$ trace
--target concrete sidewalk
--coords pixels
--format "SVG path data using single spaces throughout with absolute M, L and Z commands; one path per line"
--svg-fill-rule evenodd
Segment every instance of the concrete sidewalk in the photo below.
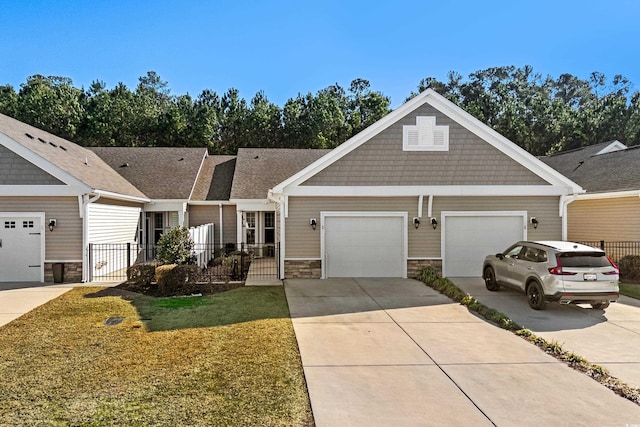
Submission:
M 586 305 L 562 305 L 555 303 L 548 304 L 545 310 L 537 311 L 530 308 L 524 295 L 518 292 L 504 287 L 498 292 L 487 291 L 482 278 L 453 278 L 452 280 L 459 288 L 472 295 L 482 303 L 505 314 L 522 326 L 527 328 L 549 341 L 555 341 L 562 345 L 563 349 L 576 353 L 593 363 L 603 366 L 609 370 L 611 374 L 633 387 L 640 388 L 640 301 L 622 295 L 617 303 L 613 303 L 606 309 L 593 309 Z
M 20 283 L 0 283 L 0 326 L 4 325 L 14 320 L 37 307 L 49 301 L 58 297 L 74 287 L 83 286 L 97 286 L 94 284 L 70 283 L 60 284 L 50 284 L 37 282 L 33 283 L 22 282 Z M 113 283 L 100 283 L 99 286 L 113 286 Z
M 462 307 L 417 281 L 397 279 L 333 279 L 329 280 L 285 280 L 285 289 L 298 342 L 315 420 L 317 426 L 338 426 L 495 425 L 614 425 L 621 426 L 640 423 L 640 407 L 620 397 L 586 376 L 571 369 L 527 342 L 478 318 Z

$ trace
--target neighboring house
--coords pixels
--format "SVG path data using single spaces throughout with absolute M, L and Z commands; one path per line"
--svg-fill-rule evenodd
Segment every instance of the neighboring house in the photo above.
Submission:
M 193 226 L 214 223 L 216 245 L 233 246 L 244 244 L 259 256 L 272 256 L 279 246 L 280 278 L 365 276 L 414 277 L 421 267 L 433 265 L 448 276 L 480 276 L 483 256 L 503 250 L 514 241 L 525 239 L 545 240 L 566 238 L 566 209 L 569 199 L 583 192 L 582 188 L 434 92 L 428 89 L 334 150 L 240 148 L 237 156 L 208 156 L 205 149 L 165 148 L 84 148 L 1 115 L 0 124 L 0 239 L 8 239 L 2 225 L 32 225 L 44 233 L 32 247 L 24 247 L 22 253 L 43 251 L 40 276 L 13 275 L 7 280 L 50 280 L 49 266 L 62 261 L 82 268 L 84 281 L 89 275 L 88 243 L 155 243 L 162 232 L 174 225 Z M 54 216 L 59 222 L 51 233 L 44 226 Z M 38 262 L 37 258 L 14 270 L 27 271 Z M 72 233 L 66 228 L 74 224 Z
M 0 281 L 52 281 L 54 264 L 64 265 L 64 277 L 71 281 L 88 280 L 88 264 L 88 242 L 123 243 L 136 241 L 140 213 L 145 203 L 150 201 L 146 195 L 117 173 L 93 152 L 56 136 L 0 114 Z
M 586 193 L 574 196 L 568 207 L 568 240 L 593 242 L 594 241 L 640 241 L 640 146 L 628 147 L 618 141 L 610 141 L 560 153 L 541 158 L 544 162 L 580 185 L 585 189 Z

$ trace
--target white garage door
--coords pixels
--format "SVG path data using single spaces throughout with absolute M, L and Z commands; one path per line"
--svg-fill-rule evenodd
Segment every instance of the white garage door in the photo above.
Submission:
M 12 282 L 43 281 L 43 268 L 42 251 L 43 239 L 42 220 L 40 216 L 0 216 L 0 282 Z
M 406 216 L 323 216 L 324 245 L 323 270 L 326 277 L 406 277 L 406 259 L 405 254 Z
M 478 277 L 482 275 L 482 262 L 487 255 L 501 252 L 516 241 L 526 239 L 525 227 L 526 221 L 526 213 L 520 213 L 493 215 L 466 215 L 451 213 L 447 214 L 443 213 L 444 224 L 443 249 L 443 274 L 448 277 Z

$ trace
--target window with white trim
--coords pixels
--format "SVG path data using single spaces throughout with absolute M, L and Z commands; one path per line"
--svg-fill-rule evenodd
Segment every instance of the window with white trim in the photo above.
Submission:
M 256 244 L 256 212 L 245 212 L 246 230 L 246 244 Z
M 449 147 L 449 126 L 443 125 L 436 125 L 436 117 L 432 116 L 416 116 L 416 125 L 403 125 L 403 151 L 448 151 Z

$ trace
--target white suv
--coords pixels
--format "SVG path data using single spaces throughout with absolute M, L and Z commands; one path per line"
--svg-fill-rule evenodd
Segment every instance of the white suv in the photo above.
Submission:
M 519 241 L 503 252 L 486 257 L 483 266 L 483 277 L 488 290 L 497 291 L 503 286 L 515 288 L 525 293 L 531 308 L 538 310 L 544 309 L 547 302 L 556 301 L 562 304 L 588 303 L 594 308 L 604 309 L 612 302 L 617 302 L 619 295 L 619 271 L 617 266 L 599 249 L 577 243 L 560 241 L 541 241 L 537 242 Z

